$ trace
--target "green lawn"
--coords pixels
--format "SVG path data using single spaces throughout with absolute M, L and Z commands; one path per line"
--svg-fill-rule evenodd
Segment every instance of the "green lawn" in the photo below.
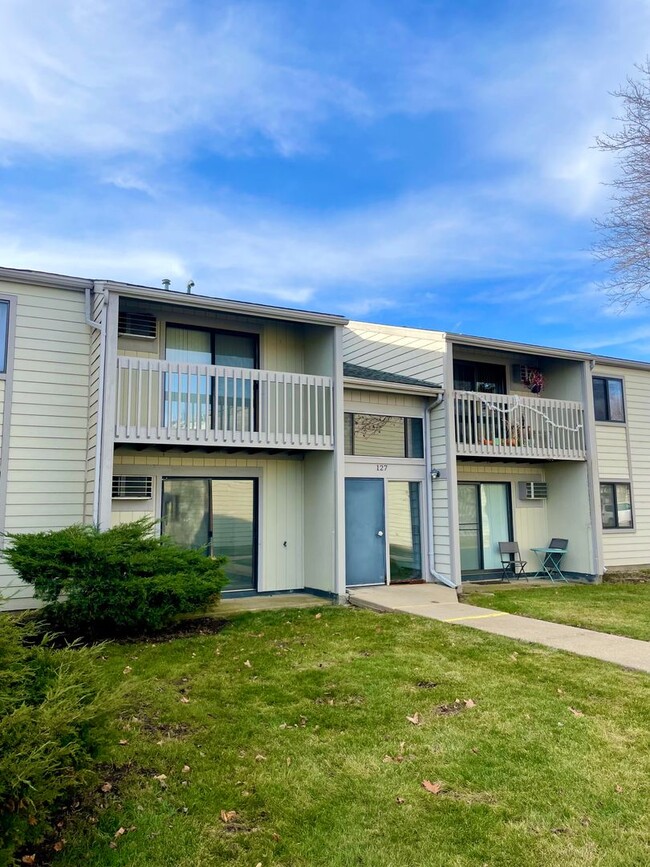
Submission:
M 546 620 L 650 641 L 650 582 L 635 584 L 629 583 L 590 585 L 576 585 L 556 584 L 546 587 L 528 587 L 523 582 L 521 586 L 495 589 L 491 594 L 475 592 L 466 595 L 471 604 Z
M 104 664 L 115 682 L 131 684 L 131 706 L 116 730 L 112 756 L 115 766 L 102 777 L 112 788 L 89 797 L 78 819 L 62 829 L 65 846 L 52 863 L 58 867 L 241 865 L 245 867 L 418 867 L 422 865 L 531 867 L 561 865 L 638 865 L 650 863 L 650 831 L 647 818 L 650 742 L 648 723 L 649 677 L 598 662 L 419 618 L 331 607 L 240 615 L 222 633 L 153 644 L 108 646 Z M 422 781 L 429 780 L 438 793 L 426 791 Z

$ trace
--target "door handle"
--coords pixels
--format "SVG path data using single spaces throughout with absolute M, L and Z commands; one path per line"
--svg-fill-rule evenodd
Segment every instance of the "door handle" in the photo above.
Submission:
M 379 537 L 383 537 L 384 536 L 384 532 L 381 530 L 380 529 L 377 533 L 378 538 Z

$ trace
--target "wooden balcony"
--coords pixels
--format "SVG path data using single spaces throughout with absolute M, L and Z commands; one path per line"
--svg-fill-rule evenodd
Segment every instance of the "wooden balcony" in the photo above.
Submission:
M 179 363 L 145 358 L 119 357 L 117 365 L 115 442 L 143 445 L 162 444 L 308 450 L 333 448 L 333 396 L 332 379 L 322 376 L 197 364 Z
M 457 456 L 568 460 L 582 460 L 586 458 L 583 405 L 579 402 L 512 395 L 503 395 L 456 391 L 454 395 L 454 406 Z

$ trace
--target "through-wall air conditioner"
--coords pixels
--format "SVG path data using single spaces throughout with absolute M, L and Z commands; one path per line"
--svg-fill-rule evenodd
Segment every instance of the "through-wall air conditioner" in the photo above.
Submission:
M 152 497 L 152 477 L 141 476 L 116 475 L 112 477 L 112 498 L 130 500 L 149 499 Z
M 522 500 L 538 500 L 547 499 L 547 482 L 519 482 L 519 498 Z
M 118 321 L 118 335 L 146 339 L 155 339 L 157 336 L 157 323 L 155 315 L 145 312 L 127 311 L 119 312 Z

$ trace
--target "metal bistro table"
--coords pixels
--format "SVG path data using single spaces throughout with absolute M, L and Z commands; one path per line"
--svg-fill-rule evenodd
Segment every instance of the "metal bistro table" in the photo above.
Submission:
M 539 562 L 539 569 L 533 577 L 547 577 L 554 582 L 556 578 L 569 583 L 567 578 L 562 572 L 560 567 L 561 561 L 567 549 L 565 548 L 544 547 L 542 548 L 531 548 L 537 557 Z

